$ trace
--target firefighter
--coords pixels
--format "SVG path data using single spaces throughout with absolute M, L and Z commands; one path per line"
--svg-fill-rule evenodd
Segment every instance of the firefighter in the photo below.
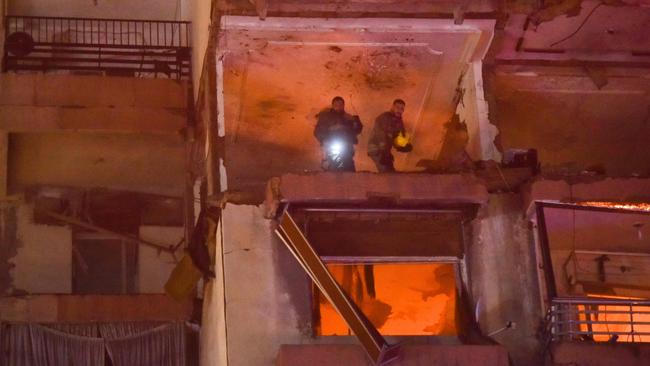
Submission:
M 342 97 L 337 96 L 332 99 L 331 107 L 321 111 L 318 115 L 318 120 L 314 131 L 314 135 L 324 149 L 325 157 L 323 161 L 325 170 L 336 171 L 355 171 L 353 158 L 354 154 L 354 145 L 358 143 L 357 136 L 361 133 L 363 126 L 358 116 L 354 116 L 345 112 L 345 102 Z
M 401 99 L 395 99 L 390 110 L 381 114 L 376 118 L 373 130 L 372 130 L 368 144 L 368 154 L 374 162 L 379 173 L 394 172 L 394 158 L 391 152 L 394 146 L 398 152 L 408 152 L 412 150 L 412 146 L 407 137 L 402 117 L 405 107 L 405 102 Z

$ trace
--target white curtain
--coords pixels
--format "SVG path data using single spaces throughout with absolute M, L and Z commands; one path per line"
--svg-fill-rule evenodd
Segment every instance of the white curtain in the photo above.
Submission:
M 0 343 L 0 365 L 5 366 L 31 366 L 33 363 L 31 348 L 31 341 L 29 325 L 27 324 L 2 324 Z
M 100 325 L 100 332 L 106 343 L 106 348 L 114 366 L 185 366 L 185 332 L 183 323 L 154 324 L 150 323 L 114 323 Z
M 34 366 L 56 366 L 63 365 L 67 366 L 86 365 L 103 365 L 105 356 L 104 351 L 104 340 L 99 338 L 70 334 L 37 324 L 31 324 L 30 329 L 33 363 Z
M 183 323 L 124 322 L 126 323 L 94 324 L 49 324 L 45 325 L 13 323 L 0 326 L 0 366 L 92 366 L 105 364 L 105 351 L 107 351 L 114 366 L 185 366 L 185 328 Z

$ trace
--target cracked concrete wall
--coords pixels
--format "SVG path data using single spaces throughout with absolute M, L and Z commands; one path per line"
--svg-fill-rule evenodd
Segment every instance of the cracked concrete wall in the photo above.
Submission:
M 273 365 L 280 344 L 294 344 L 309 343 L 311 330 L 309 326 L 311 319 L 309 279 L 289 252 L 273 233 L 272 221 L 264 218 L 263 207 L 227 205 L 223 213 L 223 253 L 224 259 L 226 322 L 229 365 L 249 366 Z
M 17 209 L 17 247 L 16 256 L 10 260 L 13 266 L 10 275 L 12 279 L 12 293 L 72 293 L 72 230 L 67 227 L 34 224 L 33 218 L 33 209 L 31 205 L 21 204 Z
M 72 244 L 73 236 L 71 227 L 36 224 L 33 220 L 33 205 L 18 201 L 12 204 L 6 203 L 0 211 L 0 295 L 41 294 L 72 294 Z M 145 294 L 163 294 L 165 283 L 175 264 L 168 253 L 160 253 L 148 247 L 139 246 L 137 283 L 138 293 Z M 183 235 L 183 227 L 140 226 L 140 235 L 143 239 L 166 245 L 175 245 Z
M 606 68 L 601 70 L 607 84 L 599 88 L 584 68 L 556 67 L 501 66 L 487 71 L 486 77 L 489 81 L 491 94 L 490 119 L 499 129 L 498 141 L 502 149 L 517 148 L 534 148 L 538 150 L 543 172 L 548 174 L 571 175 L 587 169 L 604 172 L 609 176 L 650 176 L 650 149 L 645 148 L 650 142 L 650 88 L 648 71 L 639 69 Z
M 485 99 L 483 85 L 482 62 L 478 61 L 470 64 L 460 86 L 464 90 L 462 99 L 457 108 L 456 112 L 459 116 L 460 121 L 466 123 L 468 139 L 466 147 L 466 151 L 470 158 L 475 161 L 480 160 L 490 160 L 501 161 L 501 154 L 497 149 L 494 141 L 498 133 L 496 126 L 490 122 L 488 114 L 488 103 Z
M 516 322 L 516 327 L 494 335 L 492 338 L 507 348 L 515 365 L 540 365 L 542 361 L 538 358 L 540 344 L 537 338 L 537 329 L 543 316 L 540 306 L 532 233 L 524 217 L 523 200 L 519 194 L 491 194 L 487 205 L 480 209 L 478 216 L 471 224 L 471 241 L 468 247 L 468 269 L 474 309 L 477 309 L 479 326 L 484 334 L 488 334 L 505 326 L 508 321 Z

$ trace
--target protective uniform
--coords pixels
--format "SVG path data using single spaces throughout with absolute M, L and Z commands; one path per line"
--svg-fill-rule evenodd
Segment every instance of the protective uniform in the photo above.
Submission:
M 353 145 L 358 143 L 357 136 L 361 133 L 363 126 L 358 116 L 354 116 L 344 112 L 338 112 L 333 109 L 329 108 L 318 113 L 318 120 L 313 134 L 322 146 L 328 139 L 333 138 L 338 139 L 350 149 L 346 152 L 345 167 L 341 170 L 348 171 L 355 171 L 354 160 L 353 162 L 354 150 Z
M 318 114 L 318 121 L 314 131 L 314 135 L 318 140 L 322 144 L 329 135 L 334 132 L 340 131 L 350 136 L 350 141 L 354 144 L 358 143 L 357 135 L 361 133 L 363 127 L 361 122 L 357 116 L 353 116 L 345 112 L 338 112 L 330 108 L 328 108 Z
M 376 164 L 377 169 L 380 173 L 396 171 L 393 164 L 394 158 L 391 152 L 395 139 L 400 134 L 405 135 L 405 129 L 403 121 L 401 117 L 396 115 L 393 112 L 389 111 L 383 113 L 377 117 L 368 143 L 368 154 Z M 399 149 L 403 152 L 411 151 L 412 147 L 409 143 L 406 147 Z

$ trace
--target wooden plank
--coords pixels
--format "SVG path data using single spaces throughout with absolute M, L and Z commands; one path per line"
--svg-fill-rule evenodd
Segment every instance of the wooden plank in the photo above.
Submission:
M 372 361 L 377 365 L 384 365 L 396 359 L 398 355 L 398 348 L 389 346 L 381 335 L 349 297 L 345 293 L 329 272 L 327 268 L 302 233 L 291 216 L 285 211 L 280 220 L 280 226 L 275 232 L 281 239 L 303 268 L 341 316 L 360 341 Z
M 621 253 L 574 251 L 572 258 L 572 263 L 566 267 L 567 275 L 571 275 L 575 277 L 576 282 L 585 286 L 596 286 L 614 288 L 620 288 L 650 290 L 650 255 L 641 253 Z M 602 269 L 603 273 L 600 272 L 599 261 L 603 261 Z

